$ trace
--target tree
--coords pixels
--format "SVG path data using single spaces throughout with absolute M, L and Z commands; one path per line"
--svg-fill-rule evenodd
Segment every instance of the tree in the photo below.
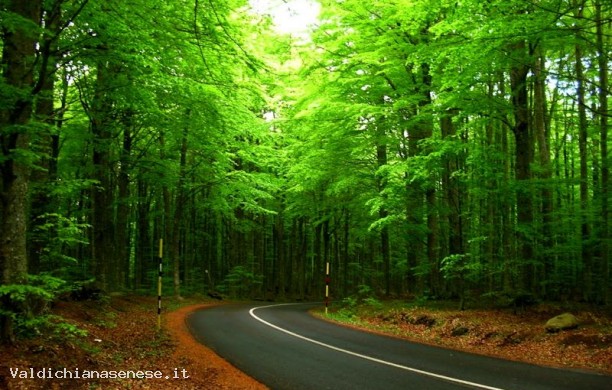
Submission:
M 2 283 L 7 285 L 24 283 L 27 272 L 27 252 L 26 245 L 27 223 L 27 198 L 29 183 L 29 176 L 33 161 L 28 147 L 32 131 L 31 117 L 34 105 L 34 97 L 39 91 L 34 76 L 36 69 L 36 51 L 35 46 L 39 32 L 40 11 L 42 3 L 38 1 L 24 2 L 12 1 L 7 4 L 6 15 L 2 21 L 3 44 L 2 59 L 3 70 L 1 87 L 3 91 L 2 108 L 0 116 L 0 141 L 2 146 L 1 165 L 2 178 L 1 191 L 1 211 L 0 230 L 2 234 L 0 241 L 0 269 L 2 273 Z M 0 319 L 1 338 L 11 340 L 13 336 L 12 321 L 10 317 L 2 315 Z M 3 306 L 9 303 L 4 295 L 2 301 Z

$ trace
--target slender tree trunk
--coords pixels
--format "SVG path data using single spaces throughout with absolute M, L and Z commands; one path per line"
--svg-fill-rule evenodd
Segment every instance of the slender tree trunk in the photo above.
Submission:
M 593 268 L 592 259 L 592 247 L 590 243 L 591 235 L 591 227 L 589 221 L 589 211 L 588 158 L 587 144 L 588 140 L 585 95 L 585 86 L 582 48 L 578 42 L 575 47 L 575 68 L 577 85 L 576 90 L 577 99 L 579 124 L 578 129 L 579 135 L 580 177 L 580 207 L 582 252 L 583 274 L 583 281 L 584 285 L 583 294 L 583 299 L 587 301 L 592 301 L 593 284 L 592 277 Z M 578 4 L 575 13 L 576 19 L 582 19 L 583 16 L 584 4 Z
M 430 287 L 434 295 L 439 296 L 441 284 L 440 275 L 440 260 L 438 254 L 438 215 L 436 197 L 436 188 L 433 178 L 426 184 L 425 197 L 427 208 L 427 259 L 431 271 L 430 278 Z M 420 113 L 423 117 L 419 120 L 418 129 L 421 138 L 431 138 L 433 131 L 433 123 L 432 119 L 428 118 L 425 109 L 431 105 L 432 101 L 431 91 L 432 85 L 432 78 L 429 65 L 425 63 L 421 65 L 422 79 L 421 93 L 423 97 L 419 104 Z M 427 154 L 431 151 L 423 151 Z
M 291 229 L 289 238 L 288 247 L 287 259 L 289 263 L 288 266 L 287 281 L 288 291 L 291 298 L 295 299 L 298 291 L 297 287 L 299 283 L 298 278 L 299 273 L 298 262 L 298 251 L 297 249 L 299 245 L 298 240 L 297 224 L 297 220 L 295 217 L 291 219 Z
M 136 249 L 135 254 L 134 277 L 133 286 L 136 291 L 142 288 L 146 280 L 149 262 L 148 259 L 153 257 L 150 248 L 152 244 L 150 236 L 149 218 L 150 208 L 150 195 L 145 181 L 139 178 L 137 182 L 138 200 L 136 216 L 137 214 L 136 243 L 135 241 Z
M 305 224 L 304 217 L 300 217 L 298 221 L 298 239 L 299 243 L 297 267 L 299 273 L 298 294 L 301 299 L 306 299 L 307 271 L 307 254 L 308 242 L 306 233 L 305 228 Z
M 312 278 L 314 279 L 312 284 L 311 289 L 314 288 L 314 295 L 318 297 L 322 296 L 323 276 L 324 269 L 323 260 L 321 240 L 322 238 L 323 224 L 319 222 L 315 225 L 314 230 L 313 257 L 314 255 L 313 264 L 313 273 Z
M 325 277 L 326 273 L 325 274 L 327 264 L 330 264 L 330 260 L 331 248 L 330 241 L 331 237 L 330 230 L 329 216 L 322 224 L 323 249 L 323 259 L 321 268 L 321 272 L 319 273 L 318 277 L 321 281 L 321 286 L 320 293 L 323 297 L 324 293 Z
M 170 243 L 173 275 L 173 291 L 175 297 L 180 298 L 181 276 L 181 231 L 183 224 L 184 208 L 186 200 L 185 180 L 186 174 L 186 161 L 188 145 L 188 129 L 186 125 L 182 135 L 181 142 L 180 157 L 179 176 L 176 190 L 177 194 L 175 198 L 175 205 L 174 214 L 172 222 L 172 242 Z M 189 110 L 185 115 L 189 118 Z
M 535 60 L 534 73 L 534 127 L 538 147 L 539 165 L 540 163 L 539 175 L 542 180 L 540 192 L 541 200 L 541 210 L 542 220 L 541 241 L 543 247 L 540 252 L 544 254 L 539 257 L 541 270 L 533 275 L 541 281 L 546 281 L 551 277 L 552 269 L 551 257 L 548 253 L 552 246 L 552 226 L 553 196 L 551 179 L 552 177 L 552 170 L 550 157 L 549 134 L 547 126 L 548 121 L 546 117 L 547 110 L 546 106 L 545 87 L 545 57 L 538 46 L 538 55 Z M 546 289 L 546 284 L 542 282 L 542 288 Z M 546 295 L 547 291 L 543 289 L 542 293 Z
M 343 228 L 343 238 L 342 259 L 343 269 L 342 292 L 345 297 L 348 293 L 349 264 L 350 261 L 349 256 L 350 223 L 350 216 L 348 208 L 343 208 L 344 219 Z
M 407 280 L 409 291 L 413 293 L 417 293 L 422 292 L 423 288 L 422 283 L 423 281 L 421 277 L 416 275 L 414 270 L 418 267 L 422 258 L 423 250 L 423 240 L 421 227 L 422 223 L 423 195 L 421 191 L 416 188 L 416 184 L 411 184 L 408 172 L 405 177 L 406 185 L 406 204 L 405 208 L 407 224 L 407 234 L 406 255 L 408 267 L 408 271 Z
M 528 55 L 525 41 L 522 40 L 513 46 L 514 64 L 510 71 L 510 79 L 514 117 L 514 125 L 512 129 L 515 137 L 515 177 L 517 181 L 517 235 L 519 242 L 521 261 L 521 287 L 527 291 L 533 291 L 533 268 L 531 264 L 533 259 L 533 251 L 531 227 L 533 222 L 533 215 L 532 196 L 530 188 L 532 152 L 533 148 L 530 135 L 527 78 L 530 69 L 529 65 L 523 62 Z
M 486 213 L 484 231 L 487 237 L 485 255 L 491 270 L 501 270 L 503 265 L 500 261 L 499 255 L 501 244 L 501 238 L 504 234 L 500 234 L 500 228 L 499 223 L 495 223 L 497 215 L 496 211 L 501 207 L 495 189 L 497 184 L 495 176 L 491 175 L 485 178 L 486 198 Z M 484 151 L 494 150 L 495 144 L 496 122 L 488 121 L 485 126 L 485 130 L 486 136 L 484 144 Z M 495 278 L 497 273 L 489 272 L 487 279 L 487 287 L 486 292 L 493 292 L 499 289 L 500 285 L 503 289 L 503 272 L 501 273 L 502 279 Z M 493 98 L 495 93 L 493 79 L 488 85 L 488 94 L 489 98 Z M 494 160 L 492 156 L 487 156 L 485 160 L 488 164 L 491 160 L 495 161 L 494 166 L 499 167 L 499 162 Z
M 516 261 L 517 257 L 515 247 L 515 240 L 516 236 L 513 232 L 513 216 L 515 212 L 515 203 L 512 197 L 503 196 L 499 199 L 501 222 L 501 250 L 499 254 L 502 262 L 502 287 L 503 291 L 511 291 L 515 286 L 515 279 Z M 511 188 L 510 184 L 512 172 L 511 155 L 509 141 L 510 137 L 507 126 L 501 125 L 496 134 L 495 144 L 499 145 L 502 158 L 499 162 L 502 167 L 502 177 L 501 182 L 496 184 L 504 187 L 502 188 Z M 498 84 L 499 92 L 499 96 L 506 97 L 506 84 L 504 74 L 500 71 Z
M 132 133 L 131 135 L 132 119 L 133 113 L 127 112 L 124 120 L 123 141 L 120 160 L 121 164 L 118 179 L 118 198 L 117 213 L 116 234 L 117 256 L 117 266 L 114 271 L 118 289 L 125 287 L 128 282 L 129 269 L 130 243 L 130 237 L 129 233 L 130 229 L 130 188 L 129 171 L 131 168 Z
M 445 207 L 448 224 L 448 255 L 465 254 L 463 240 L 463 219 L 462 215 L 463 204 L 466 200 L 466 196 L 454 174 L 460 167 L 460 156 L 449 156 L 445 158 L 445 166 L 442 175 L 442 184 L 445 195 L 446 203 Z M 440 118 L 440 126 L 443 139 L 452 140 L 456 134 L 456 130 L 453 122 L 454 110 L 450 110 Z
M 168 226 L 172 219 L 171 200 L 171 195 L 166 180 L 162 180 L 161 199 L 156 200 L 156 204 L 161 203 L 162 209 L 160 214 L 158 231 L 157 232 L 157 237 L 154 237 L 154 243 L 161 239 L 163 240 L 163 248 L 162 258 L 165 259 L 167 254 L 173 250 L 172 245 L 169 241 L 169 234 L 170 234 Z M 159 136 L 159 156 L 161 161 L 166 161 L 166 143 L 165 134 L 162 130 Z
M 385 295 L 390 296 L 391 269 L 390 268 L 390 247 L 389 230 L 386 222 L 384 222 L 380 232 L 380 243 L 381 253 L 383 260 L 384 283 Z M 376 151 L 377 161 L 377 168 L 380 168 L 388 164 L 386 137 L 383 129 L 379 129 L 378 132 Z M 378 178 L 378 191 L 381 197 L 386 198 L 383 194 L 386 186 L 386 179 L 379 175 Z M 388 216 L 388 212 L 384 204 L 379 211 L 379 217 L 382 221 Z
M 274 228 L 274 244 L 275 248 L 276 270 L 278 277 L 277 276 L 276 295 L 281 299 L 285 297 L 285 288 L 286 290 L 285 280 L 286 264 L 284 241 L 284 225 L 282 209 L 282 204 L 280 207 L 280 211 L 276 217 Z
M 604 23 L 606 23 L 602 18 L 602 0 L 595 0 L 595 6 L 596 12 L 595 16 L 596 22 L 596 43 L 598 55 L 599 87 L 598 99 L 599 101 L 599 113 L 598 113 L 600 132 L 600 155 L 602 163 L 601 172 L 601 199 L 600 212 L 601 224 L 600 233 L 601 273 L 600 277 L 601 281 L 601 299 L 604 304 L 608 304 L 610 291 L 609 284 L 610 279 L 609 258 L 610 229 L 609 228 L 609 163 L 607 142 L 609 132 L 608 117 L 609 113 L 608 106 L 608 91 L 609 85 L 608 78 L 609 72 L 605 46 L 604 43 Z

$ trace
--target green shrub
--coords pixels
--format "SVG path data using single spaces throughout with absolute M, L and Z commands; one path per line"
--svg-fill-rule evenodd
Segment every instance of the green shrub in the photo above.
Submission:
M 234 266 L 225 278 L 223 282 L 219 287 L 221 291 L 233 297 L 242 298 L 248 297 L 252 293 L 253 289 L 262 284 L 263 280 L 263 276 L 250 271 L 248 267 L 244 266 Z
M 65 281 L 48 275 L 28 275 L 26 284 L 13 284 L 0 286 L 0 316 L 9 317 L 12 323 L 14 333 L 20 337 L 32 337 L 40 335 L 44 331 L 49 331 L 55 335 L 72 336 L 82 334 L 82 332 L 72 325 L 65 323 L 61 317 L 49 314 L 50 305 L 58 295 L 68 291 Z

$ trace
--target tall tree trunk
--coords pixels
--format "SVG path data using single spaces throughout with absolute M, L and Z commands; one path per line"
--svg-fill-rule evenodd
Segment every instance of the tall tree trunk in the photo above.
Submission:
M 179 176 L 176 191 L 174 215 L 172 221 L 172 242 L 170 243 L 173 275 L 173 292 L 175 297 L 180 298 L 181 272 L 181 260 L 181 231 L 183 222 L 184 208 L 186 200 L 185 178 L 186 174 L 186 160 L 188 145 L 188 129 L 186 125 L 182 135 L 181 142 L 180 157 Z M 189 110 L 185 115 L 189 118 Z
M 124 127 L 123 132 L 123 141 L 120 159 L 121 163 L 118 179 L 118 193 L 117 216 L 116 230 L 117 260 L 117 266 L 114 272 L 117 283 L 117 287 L 121 289 L 128 283 L 130 248 L 130 201 L 130 188 L 129 171 L 131 167 L 132 133 L 131 134 L 133 112 L 126 112 L 123 123 Z
M 604 43 L 604 23 L 606 23 L 602 18 L 602 0 L 595 0 L 596 38 L 596 44 L 598 55 L 599 87 L 598 99 L 599 101 L 599 110 L 598 114 L 600 133 L 600 155 L 602 163 L 601 172 L 601 195 L 600 213 L 601 223 L 599 239 L 600 241 L 600 254 L 601 270 L 600 281 L 601 289 L 600 293 L 602 302 L 605 304 L 609 303 L 609 282 L 610 278 L 609 261 L 609 255 L 608 253 L 610 240 L 609 217 L 609 163 L 607 143 L 609 131 L 608 118 L 609 113 L 608 108 L 608 90 L 609 86 L 608 79 L 609 72 L 605 46 Z
M 343 208 L 343 213 L 344 217 L 343 222 L 343 237 L 342 260 L 343 268 L 342 289 L 342 293 L 345 297 L 348 293 L 349 263 L 350 262 L 349 253 L 350 226 L 350 214 L 348 208 Z
M 432 293 L 436 296 L 440 295 L 441 280 L 440 279 L 440 260 L 438 254 L 438 220 L 436 200 L 436 187 L 433 177 L 426 185 L 425 197 L 427 208 L 427 258 L 430 269 L 430 286 Z M 421 117 L 418 124 L 420 137 L 425 138 L 431 138 L 433 131 L 433 120 L 427 114 L 426 109 L 431 106 L 432 100 L 432 95 L 431 91 L 432 85 L 432 79 L 429 64 L 424 63 L 421 65 L 422 79 L 421 92 L 423 97 L 419 103 L 419 115 L 423 116 Z M 427 149 L 426 154 L 431 153 Z
M 306 299 L 307 273 L 307 257 L 308 241 L 306 232 L 305 223 L 304 217 L 300 217 L 298 221 L 298 242 L 299 242 L 297 266 L 299 278 L 299 285 L 298 292 L 300 299 Z
M 97 76 L 95 90 L 90 113 L 90 124 L 93 137 L 93 151 L 92 155 L 93 167 L 93 177 L 97 182 L 92 191 L 92 226 L 93 230 L 92 251 L 93 274 L 98 288 L 106 291 L 110 286 L 115 287 L 115 281 L 109 271 L 114 264 L 114 234 L 113 201 L 114 186 L 111 176 L 111 156 L 114 128 L 112 117 L 113 107 L 111 95 L 112 91 L 112 81 L 119 70 L 111 62 L 100 61 L 97 68 Z
M 502 270 L 503 263 L 500 263 L 500 256 L 499 256 L 503 233 L 500 234 L 500 228 L 499 223 L 495 223 L 498 214 L 496 212 L 501 206 L 495 191 L 497 179 L 492 175 L 488 175 L 485 179 L 486 199 L 486 216 L 484 220 L 484 232 L 488 238 L 486 244 L 485 255 L 491 270 Z M 484 143 L 484 151 L 495 150 L 496 121 L 488 121 L 485 126 L 486 137 Z M 503 271 L 501 279 L 497 278 L 498 272 L 489 272 L 487 279 L 487 287 L 486 292 L 493 292 L 499 289 L 500 285 L 503 289 Z M 488 97 L 493 98 L 495 93 L 493 79 L 488 84 Z M 486 162 L 495 161 L 495 166 L 500 167 L 499 161 L 487 153 Z
M 514 119 L 514 125 L 512 129 L 515 137 L 515 177 L 517 181 L 517 236 L 519 241 L 521 268 L 520 266 L 521 279 L 520 288 L 529 291 L 533 291 L 533 268 L 532 264 L 533 256 L 532 234 L 531 229 L 533 218 L 532 195 L 530 189 L 532 151 L 533 147 L 530 135 L 527 78 L 530 68 L 529 64 L 524 62 L 529 56 L 525 41 L 521 40 L 513 46 L 513 66 L 510 70 L 510 81 Z
M 317 222 L 317 223 L 314 227 L 313 259 L 313 263 L 312 267 L 313 271 L 312 277 L 313 279 L 312 284 L 309 288 L 311 293 L 315 296 L 320 297 L 323 295 L 322 292 L 324 276 L 324 269 L 321 240 L 322 238 L 323 225 L 321 222 Z
M 593 267 L 592 261 L 591 228 L 589 220 L 589 211 L 588 156 L 587 146 L 588 138 L 588 126 L 586 114 L 584 78 L 584 73 L 582 48 L 579 42 L 575 47 L 575 64 L 576 80 L 577 84 L 576 89 L 579 126 L 578 125 L 579 138 L 580 174 L 580 216 L 582 251 L 581 255 L 583 266 L 583 299 L 591 302 L 593 289 L 592 275 Z M 579 3 L 575 12 L 576 19 L 583 19 L 584 3 Z
M 546 106 L 545 87 L 546 78 L 545 71 L 545 58 L 541 48 L 539 45 L 536 52 L 537 56 L 535 60 L 534 73 L 534 126 L 533 126 L 537 141 L 539 162 L 540 166 L 539 175 L 542 180 L 540 192 L 541 200 L 541 211 L 542 219 L 541 240 L 543 248 L 540 250 L 539 263 L 540 271 L 533 275 L 541 281 L 546 281 L 551 277 L 552 269 L 552 262 L 549 254 L 549 250 L 552 246 L 552 218 L 553 206 L 552 185 L 551 181 L 552 175 L 552 170 L 550 157 L 549 132 L 547 126 L 548 121 L 546 117 L 547 110 Z M 543 294 L 546 295 L 546 283 L 542 283 Z
M 43 24 L 47 27 L 48 33 L 43 35 L 40 53 L 44 65 L 38 69 L 40 89 L 36 100 L 35 113 L 35 119 L 47 127 L 37 139 L 32 140 L 43 153 L 39 166 L 43 169 L 33 170 L 30 180 L 31 184 L 31 198 L 30 211 L 31 223 L 29 228 L 30 232 L 35 232 L 40 227 L 48 222 L 42 218 L 45 214 L 55 212 L 57 206 L 50 197 L 49 184 L 55 180 L 56 173 L 57 145 L 57 129 L 53 128 L 57 124 L 54 106 L 55 78 L 54 74 L 57 62 L 52 53 L 56 51 L 56 40 L 51 38 L 59 32 L 60 11 L 59 2 L 55 2 L 51 9 L 45 9 Z M 29 272 L 35 274 L 41 270 L 41 257 L 45 247 L 49 246 L 55 231 L 51 231 L 44 237 L 35 234 L 29 243 L 28 253 L 29 265 Z M 47 269 L 54 269 L 61 266 L 60 264 L 47 264 Z
M 380 232 L 380 243 L 381 253 L 383 260 L 384 283 L 385 295 L 390 296 L 391 273 L 390 264 L 390 247 L 389 230 L 386 222 L 384 222 Z M 383 129 L 378 129 L 376 150 L 377 164 L 378 170 L 388 164 L 387 149 L 387 144 L 385 132 Z M 378 184 L 378 191 L 381 197 L 385 199 L 384 191 L 386 186 L 386 179 L 379 174 L 377 178 Z M 388 212 L 384 204 L 379 211 L 379 217 L 382 221 L 388 216 Z
M 275 271 L 278 275 L 276 289 L 276 296 L 282 299 L 285 297 L 286 282 L 285 284 L 286 276 L 286 262 L 284 240 L 284 223 L 282 210 L 283 206 L 281 203 L 279 212 L 275 219 L 274 230 L 274 240 L 276 267 Z
M 0 233 L 0 282 L 5 285 L 25 282 L 28 269 L 26 242 L 27 222 L 28 218 L 27 202 L 30 168 L 28 162 L 20 160 L 18 152 L 27 150 L 29 146 L 28 130 L 24 131 L 31 118 L 33 107 L 33 93 L 35 57 L 35 49 L 38 33 L 34 27 L 40 23 L 41 0 L 24 1 L 12 0 L 6 6 L 6 11 L 15 14 L 31 23 L 16 23 L 11 29 L 3 28 L 2 63 L 4 88 L 12 91 L 3 97 L 0 114 L 0 144 L 2 148 L 0 158 L 0 168 L 2 180 L 0 190 L 1 206 Z M 0 320 L 0 341 L 13 341 L 13 324 L 11 318 L 1 315 Z
M 288 246 L 287 260 L 289 264 L 288 265 L 287 281 L 288 291 L 291 298 L 295 299 L 297 291 L 298 280 L 299 270 L 297 267 L 298 260 L 297 255 L 298 240 L 297 237 L 297 218 L 291 218 L 291 228 Z
M 323 259 L 322 263 L 321 272 L 318 277 L 321 281 L 321 285 L 324 286 L 325 277 L 326 273 L 325 274 L 327 264 L 330 264 L 330 253 L 331 255 L 330 241 L 331 237 L 330 230 L 329 215 L 325 221 L 322 224 L 323 249 Z M 324 288 L 321 288 L 320 293 L 324 296 Z
M 161 201 L 162 210 L 160 210 L 161 217 L 159 223 L 159 227 L 157 232 L 158 236 L 153 238 L 155 242 L 162 238 L 164 244 L 162 249 L 166 252 L 162 253 L 162 258 L 166 259 L 166 254 L 171 252 L 173 249 L 168 239 L 169 235 L 168 223 L 172 220 L 172 214 L 171 204 L 172 206 L 171 195 L 165 178 L 162 173 L 160 177 L 162 181 L 162 185 L 161 198 L 156 203 Z M 160 159 L 163 163 L 166 159 L 166 140 L 164 131 L 160 131 L 159 140 Z
M 137 183 L 138 202 L 136 211 L 137 221 L 135 247 L 136 247 L 135 256 L 134 272 L 133 289 L 138 290 L 145 286 L 149 262 L 148 259 L 154 258 L 150 249 L 152 245 L 152 241 L 150 235 L 150 223 L 149 218 L 151 203 L 151 197 L 149 193 L 147 184 L 142 178 L 138 178 Z
M 500 213 L 502 222 L 501 229 L 501 250 L 499 255 L 502 262 L 502 287 L 503 291 L 511 291 L 515 286 L 514 276 L 516 267 L 516 257 L 515 242 L 516 236 L 513 232 L 513 217 L 515 210 L 515 204 L 511 197 L 503 196 L 499 199 L 501 207 Z M 507 126 L 501 125 L 496 134 L 495 144 L 499 145 L 502 158 L 500 162 L 502 166 L 502 177 L 501 182 L 495 185 L 503 185 L 503 188 L 510 188 L 511 175 L 512 175 L 510 146 L 509 143 L 510 137 Z M 506 97 L 506 83 L 504 73 L 499 72 L 498 77 L 499 96 Z
M 465 254 L 463 239 L 463 219 L 462 215 L 463 204 L 466 200 L 466 194 L 462 191 L 460 183 L 454 174 L 460 167 L 460 155 L 452 155 L 445 157 L 444 168 L 442 175 L 442 184 L 445 195 L 446 203 L 446 216 L 448 223 L 448 255 Z M 453 121 L 455 110 L 449 110 L 440 118 L 440 126 L 443 139 L 449 140 L 449 142 L 454 142 L 456 131 Z M 463 302 L 463 293 L 459 287 L 459 292 Z

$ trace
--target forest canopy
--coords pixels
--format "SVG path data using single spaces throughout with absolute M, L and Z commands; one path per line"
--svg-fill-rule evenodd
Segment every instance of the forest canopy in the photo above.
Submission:
M 156 1 L 2 0 L 0 6 L 2 61 L 0 84 L 0 325 L 3 340 L 14 338 L 15 328 L 34 312 L 32 301 L 50 301 L 63 287 L 88 284 L 100 292 L 127 291 L 155 294 L 160 240 L 167 292 L 176 296 L 212 292 L 243 298 L 280 299 L 321 299 L 329 263 L 332 298 L 369 294 L 388 297 L 471 300 L 568 300 L 610 304 L 610 158 L 608 153 L 612 4 L 603 0 L 491 0 L 487 1 L 409 0 L 268 1 L 263 9 L 243 0 Z M 307 31 L 282 32 L 274 15 L 291 15 L 317 2 L 319 15 Z

